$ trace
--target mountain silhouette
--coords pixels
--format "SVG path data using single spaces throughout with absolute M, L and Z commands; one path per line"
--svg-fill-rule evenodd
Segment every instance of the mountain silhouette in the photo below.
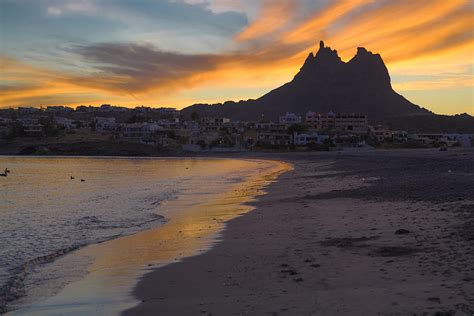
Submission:
M 402 117 L 410 117 L 412 122 L 435 115 L 431 112 L 412 103 L 393 90 L 389 73 L 380 54 L 374 54 L 364 48 L 357 48 L 357 54 L 348 62 L 342 61 L 337 52 L 328 47 L 321 40 L 319 49 L 316 54 L 310 53 L 303 65 L 292 81 L 272 91 L 258 99 L 236 102 L 231 101 L 216 105 L 198 104 L 183 109 L 182 113 L 187 116 L 196 111 L 200 116 L 222 116 L 237 120 L 256 120 L 264 115 L 268 119 L 276 120 L 280 114 L 287 112 L 292 112 L 302 115 L 309 111 L 324 113 L 328 112 L 366 114 L 371 123 L 387 122 Z

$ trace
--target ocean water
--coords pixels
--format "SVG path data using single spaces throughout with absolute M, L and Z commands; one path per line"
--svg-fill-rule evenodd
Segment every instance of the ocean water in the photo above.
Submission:
M 155 229 L 159 232 L 162 225 L 172 229 L 174 225 L 164 225 L 170 221 L 176 222 L 173 234 L 181 233 L 187 227 L 218 227 L 204 221 L 210 221 L 209 216 L 201 216 L 213 208 L 210 202 L 220 195 L 241 189 L 237 185 L 274 167 L 271 163 L 250 160 L 214 159 L 158 159 L 15 157 L 1 157 L 0 170 L 8 167 L 11 171 L 8 177 L 0 177 L 0 311 L 13 308 L 20 308 L 55 295 L 72 283 L 79 281 L 92 271 L 91 267 L 99 265 L 102 250 L 75 257 L 71 255 L 88 246 L 109 242 L 112 246 L 103 249 L 115 249 L 111 241 L 142 232 Z M 135 240 L 127 251 L 141 251 L 137 245 L 143 244 L 143 254 L 133 254 L 133 258 L 141 258 L 140 265 L 150 261 L 164 260 L 165 257 L 148 257 L 148 253 L 168 238 L 163 228 L 160 235 Z M 174 256 L 196 248 L 191 241 L 202 237 L 194 231 L 187 239 L 181 236 L 170 238 Z M 221 201 L 220 208 L 215 208 L 212 219 L 229 210 Z M 98 270 L 110 270 L 110 260 Z M 236 203 L 234 194 L 226 203 Z M 118 248 L 117 253 L 123 252 L 123 241 Z M 129 261 L 125 255 L 119 262 Z M 160 255 L 168 253 L 162 249 Z M 234 207 L 233 214 L 239 209 Z M 170 260 L 171 253 L 165 260 Z M 244 192 L 236 196 L 244 196 Z M 76 289 L 74 295 L 80 292 Z

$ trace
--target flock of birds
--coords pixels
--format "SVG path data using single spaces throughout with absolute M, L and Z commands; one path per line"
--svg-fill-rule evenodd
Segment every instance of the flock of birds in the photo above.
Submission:
M 0 177 L 7 177 L 10 172 L 11 174 L 11 171 L 7 168 L 6 167 L 3 173 L 0 173 Z M 70 180 L 74 180 L 75 178 L 76 177 L 70 176 Z M 80 181 L 82 182 L 86 182 L 84 181 L 86 180 L 81 178 Z

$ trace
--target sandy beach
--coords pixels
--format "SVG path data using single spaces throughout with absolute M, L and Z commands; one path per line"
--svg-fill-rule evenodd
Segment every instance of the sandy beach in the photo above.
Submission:
M 255 210 L 229 222 L 220 243 L 208 252 L 155 270 L 145 275 L 134 290 L 134 295 L 142 302 L 122 315 L 405 315 L 473 315 L 474 308 L 474 151 L 405 150 L 401 151 L 349 151 L 340 153 L 282 154 L 277 157 L 293 164 L 294 170 L 281 175 L 278 181 L 269 186 L 266 194 L 254 202 Z

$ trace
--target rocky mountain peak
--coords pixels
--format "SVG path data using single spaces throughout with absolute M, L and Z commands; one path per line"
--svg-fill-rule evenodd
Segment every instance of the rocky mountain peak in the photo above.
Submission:
M 222 115 L 227 115 L 241 119 L 248 119 L 263 114 L 274 119 L 284 112 L 294 112 L 302 115 L 308 111 L 313 111 L 324 113 L 331 111 L 342 113 L 365 113 L 370 119 L 375 121 L 392 117 L 420 114 L 429 114 L 427 111 L 410 102 L 392 89 L 389 72 L 381 56 L 373 53 L 362 47 L 357 48 L 357 54 L 347 63 L 341 60 L 337 51 L 328 47 L 321 40 L 317 54 L 310 53 L 298 73 L 293 80 L 257 99 L 244 102 L 228 104 L 221 107 L 208 107 L 209 111 L 218 111 Z

